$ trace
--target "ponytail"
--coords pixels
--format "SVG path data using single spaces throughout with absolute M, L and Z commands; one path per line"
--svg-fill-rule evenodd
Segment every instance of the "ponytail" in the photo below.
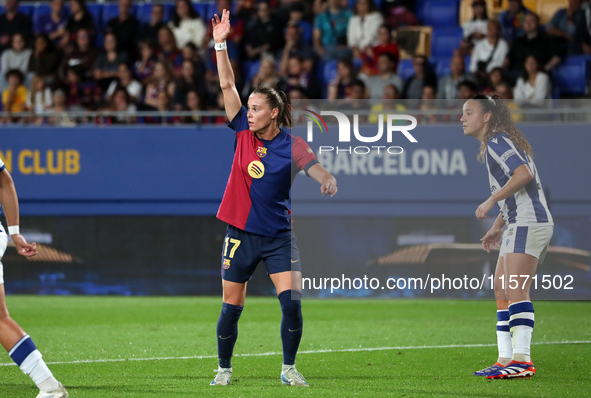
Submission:
M 277 123 L 279 127 L 285 127 L 292 128 L 291 108 L 289 100 L 286 94 L 281 90 L 277 90 L 267 86 L 258 86 L 251 94 L 260 94 L 264 95 L 268 104 L 271 109 L 278 109 Z

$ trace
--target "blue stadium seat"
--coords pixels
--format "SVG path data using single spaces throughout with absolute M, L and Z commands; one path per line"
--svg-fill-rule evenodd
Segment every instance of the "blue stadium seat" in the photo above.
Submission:
M 436 69 L 436 74 L 438 78 L 449 75 L 450 73 L 450 67 L 451 57 L 443 57 L 445 58 L 440 58 L 437 60 Z
M 142 3 L 137 6 L 137 11 L 136 15 L 141 25 L 149 23 L 151 19 L 151 15 L 153 4 L 151 3 Z M 163 18 L 164 22 L 168 23 L 172 17 L 171 12 L 173 8 L 170 4 L 164 4 L 164 13 Z
M 34 11 L 36 7 L 34 4 L 19 4 L 18 11 L 30 17 L 32 17 Z
M 244 76 L 246 80 L 252 79 L 258 72 L 261 63 L 260 59 L 256 61 L 245 61 L 243 64 Z
M 590 57 L 582 55 L 580 56 L 568 56 L 563 63 L 553 70 L 552 77 L 553 84 L 559 91 L 560 95 L 585 95 L 587 87 L 587 80 L 589 76 Z
M 406 81 L 409 77 L 414 76 L 415 73 L 412 59 L 404 59 L 399 62 L 398 69 L 398 74 L 403 81 Z
M 311 45 L 312 43 L 313 27 L 311 23 L 307 21 L 300 21 L 298 24 L 299 26 L 302 30 L 302 40 L 307 44 Z
M 193 8 L 197 11 L 199 15 L 202 20 L 207 20 L 207 15 L 209 15 L 209 13 L 210 3 L 193 3 Z
M 420 21 L 423 21 L 424 18 L 426 13 L 427 3 L 428 5 L 429 0 L 416 0 L 415 3 L 415 14 Z
M 171 21 L 174 15 L 175 9 L 175 3 L 165 3 L 163 4 L 164 8 L 164 21 L 168 23 L 170 21 Z
M 87 3 L 87 6 L 91 15 L 92 15 L 95 24 L 95 28 L 98 30 L 102 30 L 103 28 L 103 22 L 102 17 L 103 5 L 101 4 L 91 3 Z
M 458 27 L 458 4 L 456 1 L 440 0 L 428 0 L 424 5 L 422 21 L 424 25 L 428 25 L 434 28 L 451 27 Z
M 451 57 L 455 49 L 459 48 L 461 42 L 463 37 L 463 33 L 461 28 L 458 27 L 454 28 L 447 28 L 433 29 L 431 40 L 431 56 L 438 59 L 444 57 Z
M 322 75 L 321 77 L 323 86 L 327 86 L 330 82 L 336 78 L 337 74 L 337 65 L 338 61 L 336 60 L 328 60 L 330 61 L 325 61 L 322 65 Z
M 51 13 L 51 9 L 49 5 L 45 4 L 40 4 L 35 8 L 33 12 L 32 17 L 33 28 L 34 32 L 38 32 L 41 29 L 40 22 L 41 17 L 48 15 Z

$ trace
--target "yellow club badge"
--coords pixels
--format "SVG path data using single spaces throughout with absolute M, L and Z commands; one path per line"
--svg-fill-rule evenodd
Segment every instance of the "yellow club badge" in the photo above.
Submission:
M 223 262 L 223 267 L 224 269 L 228 269 L 230 266 L 230 259 L 225 259 L 224 257 Z
M 256 160 L 254 161 L 253 161 L 249 164 L 247 169 L 249 174 L 252 178 L 258 179 L 262 177 L 264 177 L 263 176 L 265 172 L 265 168 L 262 162 Z

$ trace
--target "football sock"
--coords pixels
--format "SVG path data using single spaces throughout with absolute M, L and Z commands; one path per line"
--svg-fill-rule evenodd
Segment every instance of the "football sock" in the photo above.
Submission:
M 512 359 L 521 362 L 531 362 L 530 351 L 531 341 L 534 325 L 534 309 L 531 301 L 521 301 L 510 305 L 509 306 L 509 311 L 510 319 L 509 323 L 512 339 L 513 354 Z
M 55 390 L 60 386 L 43 360 L 42 355 L 37 349 L 31 338 L 26 334 L 9 352 L 10 356 L 23 372 L 31 378 L 39 388 L 48 391 Z
M 503 365 L 507 365 L 511 360 L 513 351 L 512 346 L 511 336 L 509 322 L 510 317 L 509 314 L 509 310 L 497 310 L 497 317 L 498 321 L 496 325 L 497 331 L 497 335 L 498 353 L 499 353 L 497 362 Z
M 237 324 L 244 306 L 238 306 L 226 303 L 223 303 L 222 310 L 217 325 L 217 334 L 218 348 L 219 366 L 223 368 L 231 368 L 231 359 L 235 343 L 237 339 L 238 331 Z
M 282 312 L 281 331 L 281 336 L 283 348 L 283 365 L 294 365 L 297 352 L 302 337 L 303 321 L 301 310 L 301 292 L 297 291 L 287 290 L 279 294 L 278 298 L 280 302 Z

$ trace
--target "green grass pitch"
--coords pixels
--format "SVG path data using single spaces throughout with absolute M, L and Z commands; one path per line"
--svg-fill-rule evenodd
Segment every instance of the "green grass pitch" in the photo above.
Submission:
M 219 298 L 101 297 L 41 297 L 12 296 L 6 298 L 11 315 L 32 337 L 56 376 L 69 390 L 71 397 L 108 398 L 137 397 L 405 397 L 591 397 L 591 302 L 535 302 L 536 323 L 532 353 L 538 372 L 532 379 L 488 381 L 470 374 L 491 364 L 496 360 L 495 305 L 489 301 L 303 300 L 304 334 L 297 361 L 298 369 L 307 379 L 311 388 L 284 387 L 280 382 L 281 348 L 279 332 L 280 308 L 276 298 L 248 298 L 239 326 L 239 338 L 235 348 L 233 385 L 225 387 L 208 385 L 217 366 L 215 328 L 221 304 Z M 36 397 L 37 389 L 4 354 L 0 361 L 0 398 Z

